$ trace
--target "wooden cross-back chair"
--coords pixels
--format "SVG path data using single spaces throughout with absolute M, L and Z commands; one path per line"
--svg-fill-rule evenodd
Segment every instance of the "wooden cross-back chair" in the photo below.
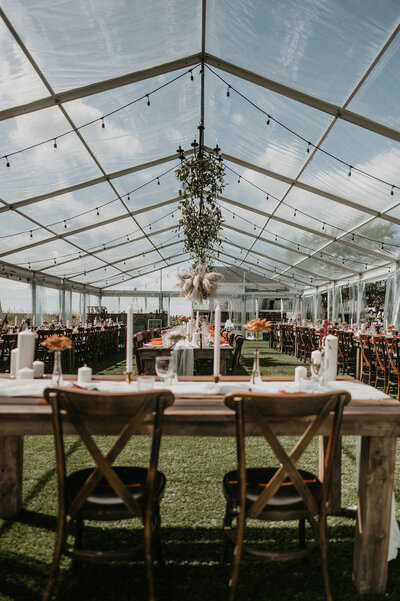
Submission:
M 58 518 L 56 540 L 51 569 L 43 600 L 50 599 L 62 554 L 77 560 L 86 560 L 95 562 L 132 559 L 144 550 L 148 599 L 154 601 L 154 590 L 152 568 L 153 563 L 152 546 L 157 550 L 159 564 L 163 563 L 161 551 L 159 502 L 164 490 L 166 481 L 164 474 L 157 469 L 164 409 L 174 402 L 173 394 L 166 390 L 132 393 L 100 393 L 96 391 L 78 391 L 73 388 L 54 389 L 48 388 L 44 393 L 47 401 L 51 404 L 58 479 Z M 129 519 L 140 518 L 144 527 L 144 538 L 129 547 L 106 550 L 92 549 L 83 544 L 83 526 L 85 520 L 108 521 Z M 142 424 L 145 418 L 150 418 L 152 425 L 152 442 L 148 467 L 138 467 L 133 465 L 112 467 L 115 461 Z M 68 417 L 96 466 L 80 469 L 68 474 L 65 458 L 63 427 L 63 418 Z M 108 452 L 103 454 L 92 437 L 91 428 L 103 422 L 114 424 L 119 433 Z M 75 543 L 71 546 L 67 541 L 68 527 L 75 524 Z
M 399 337 L 394 336 L 384 338 L 385 352 L 387 360 L 386 385 L 386 391 L 388 394 L 393 387 L 397 394 L 397 400 L 400 401 L 400 358 L 399 354 L 400 350 L 399 345 Z
M 370 334 L 361 334 L 360 337 L 361 361 L 361 381 L 366 383 L 369 385 L 374 384 L 375 380 L 376 372 L 376 362 L 374 353 L 370 341 Z
M 226 511 L 224 521 L 224 544 L 221 563 L 225 562 L 230 547 L 234 547 L 231 575 L 229 583 L 229 601 L 233 600 L 237 582 L 242 552 L 261 558 L 280 561 L 304 557 L 319 548 L 321 555 L 326 597 L 328 601 L 332 599 L 330 590 L 327 561 L 326 515 L 330 489 L 333 461 L 339 440 L 343 408 L 350 400 L 350 395 L 342 390 L 328 393 L 309 395 L 304 394 L 288 395 L 276 394 L 267 396 L 255 393 L 241 393 L 228 395 L 225 399 L 225 404 L 235 411 L 237 451 L 237 469 L 226 473 L 223 480 L 223 487 L 226 500 Z M 260 550 L 244 543 L 247 521 L 251 520 L 278 521 L 299 520 L 299 546 L 288 550 Z M 309 472 L 296 467 L 297 462 L 328 417 L 332 418 L 322 479 Z M 264 437 L 269 447 L 274 453 L 280 467 L 246 467 L 245 430 L 250 421 L 253 432 L 255 427 Z M 304 432 L 290 453 L 285 452 L 275 432 L 274 421 L 277 417 L 283 420 L 294 419 L 299 422 L 304 417 Z M 305 524 L 306 520 L 310 524 L 315 540 L 305 546 Z

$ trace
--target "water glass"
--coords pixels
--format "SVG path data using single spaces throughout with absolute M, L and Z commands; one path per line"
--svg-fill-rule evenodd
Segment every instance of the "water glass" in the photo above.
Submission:
M 174 361 L 172 356 L 157 356 L 155 362 L 155 370 L 157 375 L 164 384 L 168 384 L 170 381 L 173 373 L 174 367 Z

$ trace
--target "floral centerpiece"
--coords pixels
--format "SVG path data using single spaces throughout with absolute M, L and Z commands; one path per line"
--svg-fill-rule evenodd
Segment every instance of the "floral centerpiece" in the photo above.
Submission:
M 259 336 L 259 332 L 269 331 L 272 326 L 272 322 L 260 318 L 256 318 L 248 321 L 243 325 L 244 329 L 250 332 L 256 332 L 256 348 L 254 353 L 254 357 L 253 366 L 250 382 L 253 384 L 261 383 L 262 381 L 260 372 L 259 361 L 259 351 L 258 346 Z
M 67 336 L 59 336 L 56 334 L 48 337 L 42 342 L 41 341 L 41 346 L 45 347 L 49 352 L 54 352 L 54 359 L 52 379 L 52 384 L 60 386 L 63 384 L 62 368 L 61 359 L 61 352 L 65 350 L 70 350 L 73 345 L 72 339 Z

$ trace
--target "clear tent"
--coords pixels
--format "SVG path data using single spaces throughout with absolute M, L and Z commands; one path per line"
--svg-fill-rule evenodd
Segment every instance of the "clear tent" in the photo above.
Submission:
M 189 154 L 198 131 L 203 96 L 206 149 L 222 148 L 227 184 L 219 200 L 224 220 L 216 264 L 231 270 L 244 269 L 286 286 L 293 296 L 355 282 L 385 278 L 396 270 L 400 247 L 400 109 L 400 4 L 395 0 L 312 0 L 196 0 L 106 1 L 0 0 L 0 276 L 37 282 L 38 286 L 63 287 L 95 297 L 147 289 L 174 289 L 176 273 L 192 264 L 178 226 L 178 146 Z M 204 67 L 204 89 L 199 71 Z

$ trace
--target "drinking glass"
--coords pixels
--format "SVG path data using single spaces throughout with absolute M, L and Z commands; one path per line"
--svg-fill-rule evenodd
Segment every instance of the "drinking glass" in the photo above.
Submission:
M 321 355 L 321 358 L 316 360 L 315 358 L 311 357 L 310 369 L 312 380 L 312 381 L 317 389 L 322 383 L 323 377 L 323 359 Z
M 155 362 L 155 370 L 157 375 L 164 384 L 168 384 L 170 382 L 173 371 L 173 366 L 174 364 L 173 357 L 169 356 L 157 356 Z

